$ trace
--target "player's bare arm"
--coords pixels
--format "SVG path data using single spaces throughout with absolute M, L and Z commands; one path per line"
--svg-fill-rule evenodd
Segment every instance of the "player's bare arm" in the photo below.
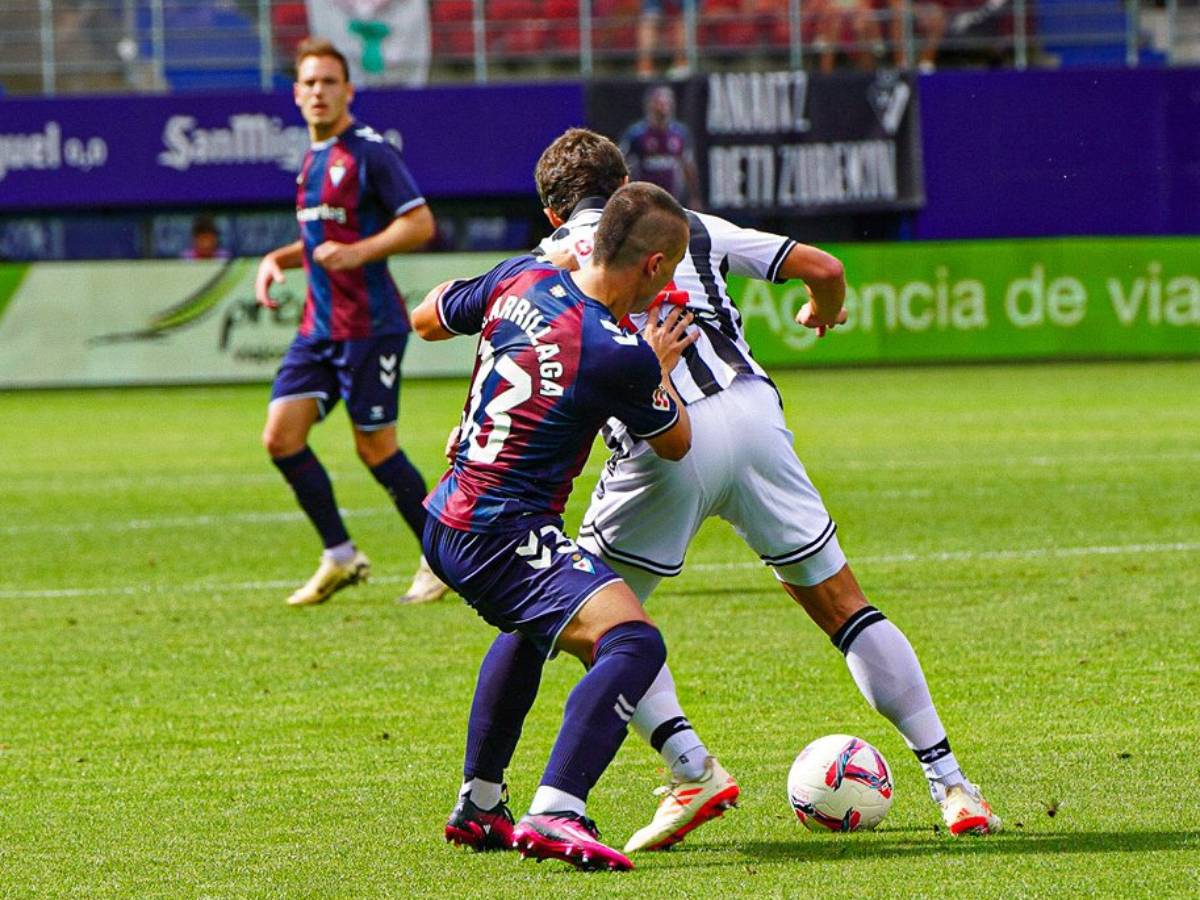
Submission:
M 437 310 L 438 301 L 447 288 L 452 284 L 454 280 L 448 280 L 439 284 L 429 291 L 418 306 L 410 314 L 410 321 L 414 330 L 421 339 L 428 341 L 446 340 L 457 336 L 454 332 L 450 331 L 443 326 Z
M 266 254 L 261 260 L 256 274 L 255 289 L 256 302 L 265 307 L 273 309 L 278 307 L 277 303 L 269 297 L 270 288 L 285 281 L 283 270 L 303 266 L 303 242 L 298 240 Z
M 329 241 L 320 244 L 313 252 L 313 261 L 329 271 L 340 271 L 356 268 L 368 263 L 383 259 L 393 254 L 407 252 L 421 248 L 431 240 L 435 232 L 435 220 L 428 206 L 422 205 L 394 219 L 388 226 L 378 233 L 351 244 Z
M 681 307 L 672 307 L 662 319 L 651 313 L 642 334 L 658 357 L 662 373 L 662 389 L 671 396 L 679 410 L 679 419 L 670 430 L 646 441 L 659 457 L 671 460 L 681 460 L 690 449 L 691 443 L 690 421 L 685 406 L 672 385 L 669 375 L 681 357 L 683 351 L 698 338 L 695 332 L 688 332 L 688 327 L 693 320 L 692 314 Z
M 799 279 L 805 282 L 810 298 L 796 314 L 796 322 L 805 327 L 815 330 L 820 338 L 830 329 L 845 322 L 847 315 L 843 307 L 845 294 L 845 283 L 844 268 L 840 260 L 830 254 L 815 247 L 797 243 L 791 250 L 779 270 L 779 277 L 790 280 Z

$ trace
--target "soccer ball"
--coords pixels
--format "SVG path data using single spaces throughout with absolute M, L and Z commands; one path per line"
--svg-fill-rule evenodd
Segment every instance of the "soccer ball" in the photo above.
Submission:
M 873 829 L 883 820 L 893 801 L 893 786 L 890 768 L 878 750 L 862 739 L 846 735 L 828 735 L 812 742 L 797 756 L 788 774 L 789 799 L 798 818 L 810 831 L 826 830 L 844 832 Z

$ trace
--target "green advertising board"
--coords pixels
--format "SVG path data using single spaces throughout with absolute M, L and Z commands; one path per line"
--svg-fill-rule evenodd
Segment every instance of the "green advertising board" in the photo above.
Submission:
M 1067 238 L 1057 239 L 842 245 L 825 247 L 845 262 L 848 321 L 822 339 L 794 323 L 794 313 L 807 300 L 803 284 L 774 285 L 731 276 L 729 289 L 743 316 L 747 338 L 757 358 L 767 366 L 792 366 L 985 360 L 1177 356 L 1200 355 L 1200 239 Z
M 21 387 L 269 381 L 297 329 L 306 289 L 303 271 L 289 270 L 285 284 L 274 291 L 281 308 L 269 311 L 254 303 L 255 259 L 221 261 L 187 261 L 181 260 L 42 263 L 0 266 L 0 389 Z M 397 256 L 389 266 L 412 303 L 442 280 L 479 274 L 504 258 L 505 254 L 426 254 Z M 466 376 L 474 363 L 474 343 L 468 340 L 433 343 L 411 340 L 403 362 L 405 376 Z
M 829 247 L 846 265 L 848 321 L 822 340 L 792 321 L 807 295 L 801 282 L 776 285 L 731 276 L 730 293 L 739 306 L 754 355 L 768 367 L 1068 358 L 1200 356 L 1200 238 L 1076 239 L 844 245 Z M 0 388 L 105 384 L 155 384 L 269 380 L 296 329 L 304 294 L 303 272 L 289 271 L 279 311 L 262 310 L 253 301 L 254 260 L 201 262 L 157 261 L 0 265 Z M 484 272 L 504 254 L 410 254 L 395 258 L 390 267 L 410 298 L 418 299 L 440 280 Z M 406 376 L 463 376 L 470 372 L 475 344 L 468 340 L 428 343 L 412 340 L 403 363 Z

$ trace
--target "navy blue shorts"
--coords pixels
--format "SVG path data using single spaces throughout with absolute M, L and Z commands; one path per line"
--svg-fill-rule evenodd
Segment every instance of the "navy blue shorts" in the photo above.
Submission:
M 334 341 L 296 336 L 280 364 L 272 388 L 271 401 L 309 397 L 317 399 L 320 418 L 324 418 L 337 404 L 339 397 L 345 400 L 349 417 L 356 428 L 363 431 L 376 430 L 394 424 L 398 417 L 400 369 L 408 334 L 394 334 L 359 340 Z
M 424 553 L 433 571 L 456 591 L 483 619 L 504 632 L 518 631 L 547 657 L 554 656 L 558 635 L 585 603 L 605 586 L 621 579 L 598 557 L 582 549 L 561 532 L 562 520 L 555 517 L 529 523 L 529 528 L 498 534 L 480 534 L 452 528 L 429 516 L 423 538 Z

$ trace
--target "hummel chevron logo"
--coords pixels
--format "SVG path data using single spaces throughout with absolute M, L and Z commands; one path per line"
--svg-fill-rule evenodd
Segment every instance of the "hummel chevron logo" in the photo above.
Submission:
M 380 367 L 380 381 L 387 387 L 392 387 L 395 383 L 398 372 L 397 366 L 398 358 L 396 354 L 392 354 L 384 356 L 382 354 L 379 359 Z
M 552 555 L 549 547 L 540 545 L 538 535 L 534 532 L 530 532 L 525 543 L 516 549 L 516 554 L 526 560 L 527 564 L 536 570 L 541 570 L 551 566 Z
M 637 344 L 638 338 L 636 334 L 631 334 L 624 331 L 618 324 L 601 319 L 600 322 L 603 328 L 614 334 L 613 340 L 617 343 L 624 346 L 633 346 Z
M 635 707 L 627 701 L 623 694 L 619 694 L 613 708 L 619 717 L 625 722 L 629 722 L 634 714 Z

